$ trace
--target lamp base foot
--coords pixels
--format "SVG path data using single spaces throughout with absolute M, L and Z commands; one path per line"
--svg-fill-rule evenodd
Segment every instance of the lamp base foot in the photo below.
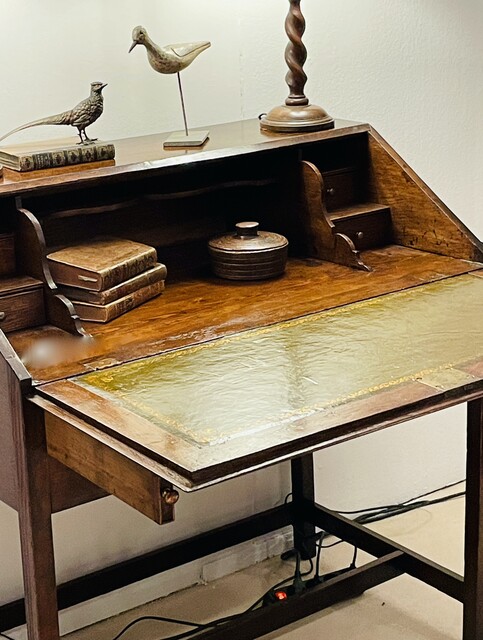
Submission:
M 271 110 L 268 114 L 261 117 L 260 122 L 261 130 L 280 133 L 294 133 L 311 132 L 334 128 L 334 120 L 323 108 L 310 104 L 309 105 L 297 106 L 282 105 Z

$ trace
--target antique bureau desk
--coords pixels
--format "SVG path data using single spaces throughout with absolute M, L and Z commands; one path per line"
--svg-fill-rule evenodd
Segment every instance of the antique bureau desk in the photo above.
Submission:
M 236 621 L 202 631 L 199 637 L 249 640 L 407 572 L 464 604 L 464 640 L 483 640 L 483 246 L 369 126 L 338 121 L 333 131 L 281 136 L 262 135 L 256 120 L 212 127 L 211 139 L 203 150 L 162 152 L 163 135 L 117 141 L 117 163 L 20 175 L 7 172 L 0 184 L 0 499 L 18 511 L 25 586 L 25 608 L 30 640 L 58 639 L 58 610 L 274 530 L 293 525 L 296 545 L 305 556 L 315 554 L 314 527 L 319 527 L 367 551 L 375 560 L 282 602 L 255 610 Z M 468 403 L 468 443 L 465 575 L 460 576 L 314 503 L 312 452 L 462 402 Z M 293 500 L 287 504 L 192 538 L 147 555 L 56 586 L 50 514 L 113 494 L 159 524 L 170 523 L 178 496 L 286 460 L 291 460 Z M 44 258 L 49 250 L 108 233 L 156 245 L 159 259 L 169 267 L 166 293 L 106 325 L 80 323 L 69 300 L 59 295 Z M 243 220 L 257 220 L 263 229 L 280 232 L 291 241 L 287 274 L 275 280 L 247 283 L 226 282 L 210 275 L 206 240 Z M 22 600 L 0 606 L 0 631 L 12 628 L 25 620 Z

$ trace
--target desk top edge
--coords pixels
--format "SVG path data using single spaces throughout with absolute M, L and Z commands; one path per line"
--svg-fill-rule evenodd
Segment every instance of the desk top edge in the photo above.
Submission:
M 86 165 L 40 171 L 23 174 L 8 170 L 4 171 L 4 178 L 0 182 L 0 197 L 29 195 L 32 191 L 39 194 L 92 185 L 99 181 L 114 181 L 122 179 L 131 178 L 169 168 L 173 168 L 200 162 L 218 160 L 236 156 L 305 144 L 338 137 L 370 131 L 371 127 L 367 124 L 343 120 L 337 120 L 334 129 L 312 133 L 290 134 L 275 134 L 261 133 L 257 119 L 234 122 L 214 125 L 210 127 L 211 135 L 207 145 L 200 149 L 188 151 L 185 149 L 163 150 L 163 142 L 170 133 L 160 133 L 111 141 L 116 145 L 116 159 L 115 164 L 93 168 Z

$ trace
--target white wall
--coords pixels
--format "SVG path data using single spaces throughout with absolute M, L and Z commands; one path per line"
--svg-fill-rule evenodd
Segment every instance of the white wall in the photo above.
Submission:
M 210 39 L 214 45 L 183 74 L 190 122 L 194 126 L 253 117 L 282 102 L 286 96 L 283 23 L 288 4 L 285 0 L 136 0 L 0 0 L 0 77 L 1 131 L 6 131 L 33 119 L 69 108 L 86 95 L 91 81 L 99 79 L 110 84 L 105 91 L 105 113 L 89 132 L 106 140 L 179 128 L 181 124 L 175 77 L 160 77 L 151 70 L 140 47 L 128 56 L 131 28 L 142 23 L 158 43 Z M 308 26 L 305 41 L 309 50 L 307 95 L 337 117 L 371 122 L 478 236 L 483 237 L 483 182 L 480 177 L 483 161 L 483 4 L 477 0 L 303 0 Z M 327 505 L 344 509 L 399 500 L 464 477 L 464 411 L 457 409 L 317 454 L 318 495 Z M 54 517 L 60 581 L 160 545 L 164 541 L 277 504 L 288 487 L 286 468 L 273 469 L 181 500 L 177 523 L 161 529 L 112 498 Z M 0 504 L 0 603 L 22 595 L 16 514 Z M 201 570 L 198 565 L 130 590 L 126 595 L 102 599 L 96 608 L 81 607 L 70 619 L 69 626 L 83 623 L 110 610 L 193 581 Z M 46 138 L 52 130 L 42 129 L 20 134 L 17 139 Z

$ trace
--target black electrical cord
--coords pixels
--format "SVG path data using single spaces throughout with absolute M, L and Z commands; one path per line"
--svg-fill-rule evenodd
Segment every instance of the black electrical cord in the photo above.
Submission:
M 315 579 L 318 583 L 321 581 L 320 570 L 320 564 L 322 549 L 324 548 L 323 543 L 326 534 L 325 531 L 322 531 L 317 534 L 319 536 L 319 540 L 316 541 L 317 551 L 315 575 Z
M 256 609 L 270 593 L 292 582 L 297 589 L 296 583 L 300 586 L 303 577 L 310 575 L 314 569 L 314 562 L 309 558 L 310 568 L 307 572 L 301 573 L 301 559 L 300 552 L 294 549 L 290 551 L 296 556 L 296 567 L 293 575 L 275 584 L 251 605 L 245 610 L 237 614 L 205 623 L 197 623 L 158 616 L 143 616 L 131 622 L 118 633 L 113 640 L 118 640 L 132 627 L 145 620 L 152 620 L 193 627 L 188 631 L 162 639 L 164 640 L 183 640 L 204 631 L 235 620 Z M 367 508 L 354 511 L 339 511 L 338 513 L 349 515 L 361 514 L 353 520 L 360 524 L 365 524 L 378 521 L 427 506 L 441 503 L 465 495 L 464 491 L 432 500 L 420 500 L 423 498 L 438 492 L 462 484 L 463 480 L 420 495 L 398 504 Z M 322 544 L 327 534 L 324 530 L 306 538 L 306 540 L 316 537 L 317 555 L 315 566 L 315 580 L 322 581 L 320 574 L 320 563 L 322 550 L 342 544 L 343 539 L 328 545 Z M 354 554 L 349 569 L 356 568 L 358 548 L 354 546 Z M 14 639 L 0 632 L 0 636 L 10 640 Z M 288 503 L 291 494 L 287 494 L 284 503 Z M 285 556 L 289 558 L 286 551 Z
M 363 514 L 355 519 L 355 522 L 362 524 L 366 524 L 382 520 L 421 508 L 438 504 L 445 502 L 464 496 L 465 492 L 464 491 L 431 500 L 422 500 L 415 502 L 402 504 L 401 506 L 388 509 L 384 509 L 376 512 Z
M 162 640 L 181 640 L 200 632 L 235 620 L 257 608 L 271 592 L 280 588 L 293 581 L 294 574 L 272 586 L 259 598 L 245 610 L 237 614 L 223 618 L 217 619 L 208 623 L 198 623 L 188 622 L 155 616 L 146 616 L 136 619 L 123 628 L 113 640 L 118 640 L 131 628 L 135 625 L 144 620 L 154 620 L 195 627 L 195 628 L 177 635 L 167 637 Z
M 113 638 L 113 640 L 118 640 L 123 635 L 131 628 L 141 622 L 151 620 L 169 623 L 185 626 L 198 628 L 203 626 L 197 623 L 158 616 L 143 616 L 138 618 L 127 625 L 123 629 L 118 635 Z
M 354 553 L 353 558 L 349 567 L 351 570 L 356 568 L 356 563 L 359 549 L 357 548 L 359 547 L 354 546 Z
M 293 575 L 273 585 L 259 598 L 245 610 L 237 614 L 223 618 L 217 619 L 206 624 L 189 622 L 154 616 L 147 616 L 134 620 L 122 630 L 113 640 L 117 640 L 136 624 L 144 620 L 153 620 L 164 621 L 194 627 L 193 629 L 182 633 L 164 638 L 163 640 L 183 640 L 192 636 L 202 631 L 222 625 L 235 620 L 255 610 L 258 606 L 262 604 L 267 596 L 274 591 L 290 583 L 295 585 L 295 581 L 300 579 L 309 573 L 301 573 L 300 564 L 300 553 L 294 549 L 296 557 L 296 567 Z M 322 547 L 321 543 L 325 534 L 323 531 L 316 535 L 321 537 L 321 540 L 316 542 L 318 548 L 317 561 L 320 564 L 320 551 Z M 358 549 L 355 546 L 354 556 L 350 568 L 354 568 Z M 320 574 L 320 569 L 318 568 L 316 573 Z
M 397 508 L 403 506 L 439 492 L 456 486 L 465 482 L 465 479 L 452 483 L 425 493 L 411 498 L 403 502 L 389 505 L 383 505 L 375 507 L 364 508 L 356 510 L 350 511 L 341 511 L 337 510 L 336 512 L 344 515 L 352 515 L 376 511 L 382 511 Z
M 463 491 L 431 500 L 420 500 L 420 499 L 434 494 L 446 489 L 462 484 L 466 480 L 461 480 L 412 498 L 398 504 L 374 507 L 352 511 L 336 511 L 344 515 L 350 515 L 359 514 L 353 521 L 359 524 L 369 524 L 425 507 L 443 503 L 461 497 L 465 495 L 465 491 Z M 330 548 L 343 543 L 343 539 L 325 546 L 323 548 Z
M 232 621 L 256 609 L 264 600 L 267 595 L 288 583 L 293 582 L 298 572 L 300 578 L 310 574 L 311 571 L 303 573 L 300 570 L 300 555 L 297 551 L 297 564 L 294 574 L 271 586 L 264 594 L 245 610 L 237 614 L 223 618 L 217 619 L 208 623 L 196 623 L 159 616 L 145 616 L 138 618 L 127 625 L 112 639 L 118 640 L 130 629 L 134 626 L 143 621 L 152 620 L 193 627 L 193 629 L 174 636 L 169 637 L 163 640 L 181 640 L 201 631 Z

